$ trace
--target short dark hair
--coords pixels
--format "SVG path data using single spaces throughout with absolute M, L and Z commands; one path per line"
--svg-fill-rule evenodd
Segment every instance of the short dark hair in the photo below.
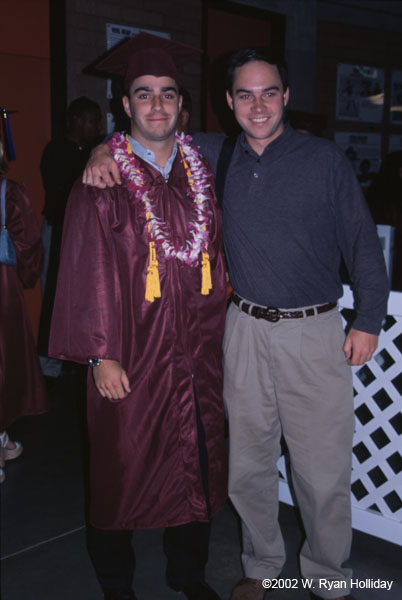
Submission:
M 89 98 L 85 96 L 81 96 L 71 102 L 67 109 L 67 120 L 70 124 L 74 118 L 79 118 L 89 111 L 96 110 L 100 112 L 99 104 Z
M 283 87 L 285 92 L 288 87 L 288 74 L 286 62 L 281 56 L 265 47 L 250 47 L 246 48 L 243 48 L 230 55 L 227 68 L 225 81 L 226 89 L 232 96 L 233 88 L 233 83 L 236 69 L 248 63 L 256 61 L 262 61 L 277 67 Z

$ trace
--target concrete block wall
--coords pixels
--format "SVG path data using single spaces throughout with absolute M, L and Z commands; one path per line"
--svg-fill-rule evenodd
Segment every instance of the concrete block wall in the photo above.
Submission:
M 105 116 L 109 109 L 109 102 L 106 98 L 106 80 L 83 72 L 90 64 L 106 51 L 106 23 L 111 23 L 160 31 L 169 32 L 174 40 L 201 48 L 202 12 L 202 0 L 66 0 L 66 49 L 67 71 L 67 103 L 79 96 L 86 95 L 99 103 Z M 200 106 L 201 60 L 187 64 L 180 71 L 182 78 L 181 82 L 191 93 L 193 104 L 192 129 L 197 130 L 200 126 Z

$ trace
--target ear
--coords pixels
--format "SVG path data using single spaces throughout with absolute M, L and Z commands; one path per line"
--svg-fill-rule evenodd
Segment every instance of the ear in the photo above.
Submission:
M 287 87 L 286 91 L 284 93 L 284 106 L 288 106 L 287 105 L 289 101 L 289 87 Z
M 229 92 L 230 91 L 226 91 L 226 96 L 227 102 L 230 108 L 233 110 L 233 99 Z
M 125 113 L 126 113 L 129 118 L 132 118 L 130 106 L 129 102 L 129 98 L 126 96 L 125 95 L 122 99 L 122 101 Z
M 182 95 L 179 95 L 179 101 L 178 105 L 179 113 L 180 113 L 182 106 L 183 99 Z

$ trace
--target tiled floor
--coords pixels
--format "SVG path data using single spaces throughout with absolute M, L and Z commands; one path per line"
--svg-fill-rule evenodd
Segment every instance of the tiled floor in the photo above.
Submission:
M 6 480 L 1 486 L 1 600 L 102 600 L 102 595 L 86 552 L 84 521 L 85 510 L 82 459 L 86 449 L 81 442 L 82 415 L 83 411 L 74 377 L 66 375 L 53 386 L 51 392 L 53 407 L 49 414 L 20 420 L 10 431 L 11 436 L 23 442 L 25 450 L 20 459 L 6 463 Z M 402 600 L 402 547 L 355 531 L 351 562 L 355 577 L 361 580 L 370 579 L 394 580 L 391 590 L 359 590 L 354 593 L 357 600 Z M 221 595 L 223 600 L 227 600 L 233 585 L 241 576 L 238 522 L 230 506 L 226 504 L 214 521 L 207 579 Z M 161 542 L 161 530 L 136 532 L 133 543 L 137 549 L 137 566 L 134 585 L 139 600 L 179 600 L 184 597 L 166 588 L 164 577 L 165 562 Z M 282 505 L 280 519 L 287 547 L 288 559 L 282 576 L 289 579 L 298 578 L 297 553 L 302 537 L 295 509 Z M 288 600 L 309 599 L 299 579 L 297 588 L 274 591 L 266 596 L 275 600 Z

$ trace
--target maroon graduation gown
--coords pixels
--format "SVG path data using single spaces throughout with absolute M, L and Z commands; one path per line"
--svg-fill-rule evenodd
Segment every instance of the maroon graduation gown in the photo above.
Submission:
M 42 413 L 48 409 L 44 380 L 41 372 L 35 344 L 26 309 L 23 288 L 30 288 L 34 286 L 41 272 L 43 255 L 39 225 L 37 219 L 23 185 L 7 179 L 6 200 L 6 223 L 16 250 L 18 265 L 14 267 L 0 263 L 0 433 L 21 416 Z
M 133 529 L 171 526 L 208 519 L 199 465 L 196 414 L 197 400 L 206 436 L 211 514 L 215 513 L 226 497 L 226 461 L 224 443 L 224 421 L 222 397 L 221 348 L 226 304 L 225 277 L 219 216 L 215 198 L 210 201 L 213 219 L 209 249 L 213 287 L 209 295 L 201 295 L 201 266 L 190 267 L 175 259 L 167 261 L 158 251 L 161 296 L 152 303 L 145 300 L 145 285 L 149 254 L 148 236 L 142 206 L 124 186 L 101 190 L 78 183 L 73 189 L 66 211 L 59 276 L 50 337 L 50 354 L 55 357 L 85 363 L 90 356 L 117 360 L 127 372 L 132 392 L 124 399 L 118 401 L 102 398 L 95 388 L 90 372 L 88 379 L 88 420 L 91 449 L 91 523 L 99 529 Z M 187 223 L 193 214 L 193 205 L 181 159 L 177 155 L 167 184 L 159 172 L 143 161 L 144 177 L 155 205 L 155 213 L 166 223 L 176 242 L 183 243 L 187 236 Z

